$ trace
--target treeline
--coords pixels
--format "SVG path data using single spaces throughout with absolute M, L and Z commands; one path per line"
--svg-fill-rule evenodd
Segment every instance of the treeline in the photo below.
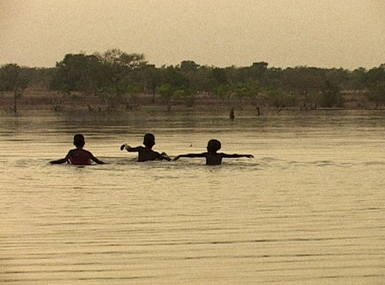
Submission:
M 121 104 L 136 105 L 140 94 L 151 94 L 153 104 L 159 96 L 162 103 L 170 107 L 173 102 L 183 102 L 188 106 L 193 106 L 199 94 L 205 94 L 210 97 L 221 100 L 255 105 L 266 104 L 277 108 L 294 107 L 315 109 L 319 107 L 343 107 L 345 92 L 359 92 L 364 95 L 365 100 L 372 102 L 377 106 L 385 104 L 385 63 L 369 70 L 361 68 L 352 71 L 344 69 L 330 69 L 301 66 L 293 68 L 281 68 L 269 67 L 267 62 L 256 62 L 247 67 L 237 67 L 233 66 L 222 68 L 197 64 L 193 61 L 187 60 L 175 66 L 163 66 L 158 68 L 146 61 L 143 54 L 129 54 L 116 49 L 106 51 L 102 54 L 96 53 L 89 55 L 83 53 L 75 54 L 67 54 L 62 61 L 58 62 L 54 68 L 39 68 L 21 67 L 16 64 L 7 64 L 0 67 L 0 91 L 10 91 L 14 92 L 16 110 L 18 99 L 26 88 L 32 86 L 38 86 L 70 95 L 75 92 L 79 92 L 88 96 L 97 96 L 103 100 L 107 106 L 116 106 Z

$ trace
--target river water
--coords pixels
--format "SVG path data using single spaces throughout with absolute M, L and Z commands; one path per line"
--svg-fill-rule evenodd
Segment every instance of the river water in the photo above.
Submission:
M 235 121 L 228 120 L 228 113 L 184 111 L 158 112 L 152 111 L 97 113 L 24 111 L 17 117 L 3 111 L 0 121 L 0 215 L 0 284 L 88 284 L 264 284 L 275 285 L 346 284 L 385 285 L 385 111 L 283 111 L 278 114 L 271 112 L 259 116 L 249 111 L 237 112 Z M 215 138 L 222 141 L 222 152 L 253 154 L 255 158 L 224 159 L 222 166 L 206 166 L 204 160 L 183 158 L 174 162 L 165 161 L 137 163 L 135 154 L 119 151 L 120 144 L 140 145 L 145 132 L 153 132 L 156 137 L 155 150 L 167 152 L 171 157 L 182 153 L 203 152 L 209 139 Z M 86 149 L 108 164 L 83 167 L 48 164 L 50 160 L 62 158 L 72 146 L 72 138 L 75 133 L 84 133 L 86 140 Z

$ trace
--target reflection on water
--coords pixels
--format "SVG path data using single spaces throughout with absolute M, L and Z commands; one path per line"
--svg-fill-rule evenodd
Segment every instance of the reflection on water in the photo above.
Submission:
M 385 121 L 383 112 L 318 111 L 314 112 L 283 112 L 259 117 L 250 112 L 239 113 L 234 121 L 229 120 L 227 114 L 192 112 L 126 113 L 59 114 L 30 112 L 16 118 L 5 114 L 1 117 L 0 150 L 1 191 L 0 276 L 0 284 L 286 284 L 382 284 L 385 277 L 385 234 L 384 229 L 385 199 L 383 174 L 385 169 L 384 149 Z M 184 159 L 174 162 L 136 163 L 136 156 L 119 150 L 120 143 L 141 144 L 144 133 L 150 131 L 157 135 L 155 149 L 173 156 L 182 153 L 204 151 L 208 140 L 214 137 L 222 141 L 222 151 L 229 153 L 253 153 L 256 159 L 226 159 L 221 166 L 207 167 L 203 159 Z M 86 148 L 108 164 L 83 167 L 47 164 L 49 160 L 63 157 L 72 145 L 72 135 L 80 131 L 86 136 Z

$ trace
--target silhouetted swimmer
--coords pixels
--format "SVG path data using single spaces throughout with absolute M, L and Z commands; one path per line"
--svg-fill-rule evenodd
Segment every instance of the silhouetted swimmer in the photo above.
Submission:
M 104 164 L 104 162 L 94 157 L 92 153 L 84 149 L 83 148 L 85 144 L 85 140 L 83 135 L 81 134 L 75 134 L 73 143 L 76 147 L 76 149 L 71 149 L 65 157 L 61 159 L 52 161 L 49 163 L 53 164 L 57 164 L 68 163 L 75 165 L 91 165 L 91 160 L 98 164 Z
M 157 152 L 152 150 L 152 148 L 155 144 L 155 138 L 153 134 L 149 133 L 147 133 L 146 135 L 145 133 L 143 144 L 145 146 L 132 147 L 126 144 L 123 144 L 120 148 L 121 150 L 125 149 L 129 152 L 138 152 L 138 162 L 141 162 L 157 160 L 166 160 L 170 161 L 171 159 L 172 158 L 168 157 L 166 153 L 162 152 L 163 153 L 159 153 Z
M 243 157 L 252 158 L 255 156 L 248 154 L 232 154 L 220 153 L 216 152 L 221 149 L 221 143 L 217 140 L 213 139 L 208 142 L 207 148 L 207 152 L 201 153 L 197 153 L 185 154 L 179 155 L 173 159 L 175 161 L 182 157 L 193 158 L 199 158 L 203 157 L 206 158 L 206 165 L 220 165 L 222 162 L 222 158 L 238 158 Z

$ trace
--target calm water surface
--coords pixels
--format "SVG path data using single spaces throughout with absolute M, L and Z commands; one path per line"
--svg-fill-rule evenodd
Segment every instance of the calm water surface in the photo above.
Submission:
M 1 113 L 0 148 L 0 284 L 273 284 L 359 284 L 378 285 L 385 284 L 385 111 L 326 111 L 306 112 L 284 111 L 279 114 L 271 113 L 259 117 L 250 112 L 238 112 L 235 121 L 229 121 L 227 114 L 195 112 L 74 113 L 24 112 L 17 118 L 6 112 Z M 137 163 L 135 154 L 120 151 L 119 146 L 126 142 L 133 146 L 140 145 L 145 132 L 154 132 L 156 139 L 155 150 L 167 152 L 171 156 L 183 153 L 204 151 L 208 140 L 214 138 L 221 140 L 223 153 L 252 153 L 256 158 L 226 159 L 221 166 L 205 166 L 202 159 L 181 159 L 175 162 L 155 162 Z M 86 149 L 109 164 L 84 167 L 48 164 L 49 160 L 62 158 L 72 146 L 72 136 L 79 131 L 86 136 Z

